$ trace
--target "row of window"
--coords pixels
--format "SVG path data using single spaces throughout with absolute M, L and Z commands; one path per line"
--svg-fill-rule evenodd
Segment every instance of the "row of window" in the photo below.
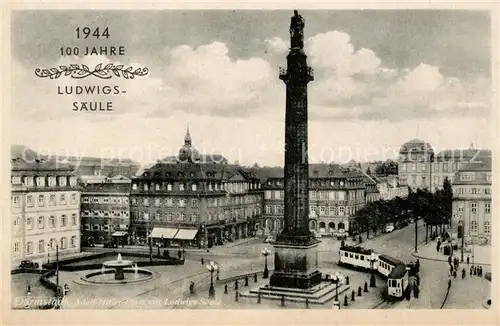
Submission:
M 56 250 L 57 244 L 57 240 L 53 237 L 46 246 L 45 240 L 39 240 L 38 243 L 37 253 L 44 253 L 47 247 L 48 252 L 52 252 Z M 62 250 L 70 248 L 77 248 L 77 236 L 71 236 L 69 240 L 69 248 L 68 245 L 68 241 L 67 237 L 61 237 L 58 246 L 58 250 Z M 30 255 L 35 254 L 34 244 L 31 240 L 26 243 L 26 255 Z M 16 254 L 20 252 L 21 244 L 19 240 L 14 243 L 14 251 Z
M 212 183 L 208 183 L 207 187 L 208 191 L 221 191 L 226 190 L 231 193 L 241 193 L 246 191 L 250 189 L 260 189 L 260 184 L 252 183 L 244 183 L 240 182 L 236 183 L 218 183 L 214 182 Z M 151 184 L 144 183 L 141 188 L 145 191 L 153 190 L 158 191 L 166 190 L 167 191 L 174 191 L 174 184 L 170 183 L 162 184 L 155 183 Z M 183 183 L 178 183 L 175 190 L 182 191 L 189 189 L 192 191 L 197 191 L 200 187 L 198 184 L 194 183 L 189 186 Z M 132 190 L 138 190 L 139 185 L 135 183 L 132 186 Z
M 199 213 L 195 213 L 187 214 L 183 212 L 176 213 L 170 212 L 163 213 L 165 212 L 158 211 L 153 213 L 145 212 L 138 212 L 135 214 L 139 220 L 156 220 L 158 221 L 165 217 L 167 221 L 187 221 L 196 222 L 200 221 L 200 217 Z M 217 220 L 224 220 L 232 218 L 241 219 L 257 216 L 261 213 L 259 209 L 242 209 L 225 210 L 224 212 L 208 212 L 206 213 L 208 221 Z
M 47 186 L 52 187 L 59 186 L 64 187 L 68 185 L 73 186 L 77 186 L 77 178 L 74 176 L 30 176 L 13 176 L 11 179 L 11 183 L 15 185 L 23 184 L 29 187 L 37 186 L 38 187 L 43 187 Z
M 480 195 L 484 194 L 487 195 L 491 195 L 491 188 L 483 188 L 465 187 L 454 187 L 454 192 L 457 194 L 476 194 Z
M 33 230 L 35 227 L 35 223 L 37 229 L 45 229 L 46 227 L 51 228 L 72 226 L 76 226 L 78 221 L 76 213 L 73 213 L 68 221 L 67 215 L 63 214 L 58 218 L 53 215 L 48 217 L 47 221 L 45 216 L 40 216 L 36 218 L 29 216 L 26 217 L 26 230 Z M 16 217 L 13 222 L 15 227 L 21 225 L 21 217 Z
M 123 217 L 128 218 L 129 216 L 129 211 L 97 211 L 83 210 L 82 212 L 82 216 L 85 217 L 119 217 L 119 218 Z
M 347 179 L 341 180 L 337 179 L 327 180 L 319 180 L 312 178 L 309 182 L 309 186 L 313 188 L 318 187 L 336 187 L 353 186 L 357 185 L 361 187 L 362 187 L 363 184 L 362 184 L 361 180 L 355 180 Z M 281 180 L 268 180 L 267 182 L 267 186 L 278 187 L 283 187 L 283 181 Z
M 258 196 L 247 196 L 243 197 L 237 196 L 227 197 L 222 198 L 207 198 L 207 207 L 215 207 L 229 205 L 237 205 L 249 203 L 258 203 Z M 169 197 L 165 198 L 153 198 L 155 199 L 147 198 L 143 198 L 140 202 L 143 206 L 150 206 L 161 207 L 162 205 L 168 207 L 184 207 L 188 206 L 188 199 L 184 198 L 178 198 Z M 189 203 L 191 207 L 195 208 L 199 207 L 199 200 L 196 198 L 192 198 Z M 137 198 L 132 198 L 132 205 L 136 205 L 139 201 Z
M 455 162 L 454 163 L 434 162 L 432 168 L 432 172 L 439 172 L 450 173 L 457 172 L 460 168 L 463 163 Z M 412 164 L 406 163 L 401 163 L 401 170 L 404 172 L 424 172 L 428 171 L 428 163 L 410 163 Z
M 128 204 L 129 202 L 129 198 L 127 197 L 118 197 L 114 196 L 108 197 L 100 196 L 96 197 L 82 196 L 82 200 L 81 198 L 82 203 L 106 204 Z
M 118 231 L 123 229 L 127 230 L 129 226 L 128 224 L 117 225 L 109 224 L 84 224 L 84 231 L 92 231 L 111 232 Z
M 472 214 L 476 214 L 478 210 L 478 203 L 474 202 L 473 202 L 471 203 L 470 204 L 470 210 L 469 210 Z M 491 214 L 491 202 L 487 202 L 486 204 L 485 202 L 484 210 L 485 214 Z M 464 204 L 462 203 L 458 203 L 457 208 L 458 206 L 458 212 L 460 213 L 464 212 Z
M 309 190 L 309 200 L 338 200 L 342 201 L 348 198 L 351 200 L 357 200 L 364 199 L 364 192 L 361 190 L 356 190 L 347 192 L 345 191 L 321 191 Z M 284 199 L 284 190 L 266 190 L 264 196 L 265 194 L 265 199 Z
M 342 206 L 310 206 L 309 209 L 310 215 L 315 216 L 344 216 L 346 213 L 346 207 Z M 267 214 L 282 215 L 284 212 L 284 205 L 265 205 L 265 213 Z M 347 211 L 349 215 L 354 215 L 356 212 L 356 206 L 348 206 Z
M 478 233 L 478 225 L 477 221 L 474 220 L 470 222 L 470 231 L 471 233 L 476 234 Z M 483 225 L 485 235 L 486 234 L 490 234 L 491 230 L 491 225 L 489 221 L 485 221 Z
M 50 195 L 41 194 L 36 196 L 36 205 L 39 207 L 43 207 L 47 205 L 47 198 L 48 200 L 48 206 L 52 206 L 67 205 L 68 203 L 72 205 L 76 205 L 78 200 L 77 193 L 72 194 L 68 202 L 67 194 L 60 194 L 58 202 L 56 194 L 48 194 Z M 26 195 L 26 203 L 27 207 L 35 207 L 35 195 Z M 13 207 L 21 207 L 21 200 L 20 196 L 12 196 Z

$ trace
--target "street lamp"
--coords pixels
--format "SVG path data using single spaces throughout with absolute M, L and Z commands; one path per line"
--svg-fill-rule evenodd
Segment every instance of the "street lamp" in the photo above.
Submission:
M 212 261 L 210 263 L 206 265 L 206 267 L 210 273 L 211 282 L 209 290 L 209 297 L 211 298 L 215 296 L 215 289 L 213 283 L 213 273 L 219 270 L 217 264 Z
M 460 228 L 461 228 L 461 238 L 462 236 L 461 243 L 461 262 L 464 262 L 464 226 L 463 219 L 460 219 L 458 223 Z
M 267 256 L 272 252 L 266 248 L 264 248 L 261 253 L 265 258 L 265 266 L 263 276 L 263 278 L 268 278 L 269 276 L 269 272 L 267 264 Z
M 336 301 L 338 301 L 338 289 L 341 278 L 341 276 L 339 272 L 338 271 L 332 276 L 331 274 L 330 277 L 332 277 L 332 281 L 336 286 L 335 302 Z
M 47 245 L 47 258 L 48 256 L 47 264 L 50 264 L 50 249 L 51 247 L 49 242 Z
M 376 254 L 372 252 L 369 258 L 371 269 L 370 287 L 376 287 L 376 281 L 374 273 L 374 264 L 377 259 Z

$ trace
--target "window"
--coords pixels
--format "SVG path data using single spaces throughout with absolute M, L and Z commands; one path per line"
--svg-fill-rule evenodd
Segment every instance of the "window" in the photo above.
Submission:
M 194 191 L 198 190 L 197 189 L 197 185 L 196 184 L 192 184 L 191 186 L 191 190 Z
M 77 224 L 77 214 L 75 213 L 74 212 L 71 216 L 72 222 L 72 226 L 78 225 Z
M 185 187 L 183 183 L 179 184 L 179 189 L 180 191 L 184 191 L 185 189 Z
M 199 207 L 198 206 L 198 200 L 196 199 L 192 199 L 191 204 L 192 202 L 192 207 L 195 208 Z
M 185 219 L 185 213 L 179 213 L 178 217 L 178 221 L 184 221 Z
M 49 247 L 52 252 L 53 249 L 54 251 L 56 247 L 56 243 L 57 243 L 55 238 L 53 238 L 50 240 L 50 244 Z
M 70 244 L 71 248 L 75 248 L 76 246 L 76 236 L 71 236 L 70 240 Z
M 335 206 L 329 206 L 328 209 L 328 215 L 332 216 L 336 215 L 336 210 Z
M 149 206 L 149 199 L 148 198 L 144 198 L 143 201 L 143 205 L 145 206 Z
M 66 186 L 67 182 L 67 180 L 65 176 L 61 176 L 60 178 L 59 176 L 59 185 L 62 186 Z
M 316 198 L 316 191 L 310 191 L 310 192 L 309 196 L 310 194 L 310 199 L 315 200 Z
M 167 191 L 172 191 L 172 184 L 168 183 L 170 184 L 167 184 Z
M 479 189 L 475 188 L 470 189 L 472 190 L 472 194 L 478 194 L 478 190 Z
M 155 219 L 159 221 L 161 218 L 161 212 L 156 212 L 155 215 Z
M 20 207 L 20 197 L 18 196 L 13 196 L 13 206 L 16 207 Z
M 76 204 L 77 200 L 77 196 L 76 194 L 72 194 L 71 197 L 71 204 L 74 204 L 72 205 Z
M 21 178 L 17 176 L 16 177 L 12 177 L 11 181 L 13 185 L 14 184 L 21 184 Z
M 38 245 L 38 253 L 43 253 L 45 250 L 45 244 L 44 240 L 39 240 Z
M 173 202 L 172 198 L 166 198 L 165 200 L 165 204 L 167 207 L 171 207 L 173 206 Z
M 62 216 L 61 214 L 61 227 L 66 227 L 67 223 L 67 216 L 63 214 Z
M 56 227 L 56 223 L 55 216 L 50 216 L 49 219 L 49 224 L 51 228 L 55 228 Z
M 137 184 L 133 183 L 135 184 L 132 184 L 132 190 L 137 190 Z
M 338 191 L 338 200 L 343 201 L 345 200 L 345 193 L 344 191 L 340 191 L 339 193 Z
M 43 216 L 39 216 L 38 221 L 38 227 L 39 229 L 43 229 L 45 225 L 45 221 Z
M 426 171 L 426 167 L 427 168 L 425 163 L 421 165 L 421 171 L 424 172 Z
M 326 211 L 326 207 L 324 206 L 320 206 L 319 209 L 320 216 L 324 216 Z
M 75 186 L 77 182 L 77 181 L 76 177 L 70 177 L 70 184 L 71 186 Z
M 198 214 L 196 213 L 192 213 L 191 216 L 191 221 L 193 222 L 197 222 L 199 218 L 198 219 Z
M 490 214 L 491 212 L 491 203 L 485 203 L 485 212 L 486 214 Z
M 477 213 L 477 203 L 471 203 L 471 213 L 473 213 L 473 214 Z
M 407 171 L 407 164 L 406 163 L 402 163 L 402 171 L 405 172 Z
M 32 207 L 34 206 L 33 197 L 32 195 L 28 195 L 26 199 L 26 202 L 28 207 Z
M 459 203 L 458 206 L 458 212 L 463 212 L 464 210 L 464 204 L 463 203 Z
M 448 172 L 448 170 L 449 166 L 447 162 L 444 162 L 443 165 L 443 172 Z
M 27 242 L 26 249 L 26 254 L 29 255 L 33 254 L 33 244 L 30 240 L 30 242 Z
M 173 219 L 173 213 L 167 213 L 166 218 L 167 216 L 167 221 L 172 221 Z
M 33 218 L 31 217 L 27 217 L 26 220 L 26 225 L 28 230 L 32 230 L 33 228 Z
M 471 224 L 470 228 L 472 233 L 477 233 L 478 229 L 477 221 L 473 220 L 472 222 L 471 220 Z
M 339 208 L 339 215 L 342 215 L 340 216 L 344 215 L 345 211 L 345 207 L 341 206 Z
M 156 198 L 154 202 L 154 205 L 157 207 L 161 206 L 161 200 L 158 198 Z
M 490 234 L 490 223 L 489 221 L 485 221 L 484 224 L 484 233 L 489 234 Z
M 155 184 L 155 189 L 156 191 L 160 191 L 160 184 Z
M 14 252 L 17 253 L 20 251 L 20 242 L 16 241 L 14 244 Z
M 416 163 L 412 163 L 412 171 L 416 171 Z
M 61 194 L 60 197 L 60 204 L 65 205 L 66 203 L 66 198 L 65 194 Z
M 178 202 L 178 207 L 185 207 L 186 205 L 186 200 L 184 199 L 179 199 Z
M 267 205 L 266 204 L 265 209 L 266 214 L 271 214 L 271 205 Z
M 66 249 L 67 245 L 67 239 L 66 237 L 62 237 L 60 240 L 60 245 L 61 249 Z
M 93 197 L 92 200 L 93 203 L 99 203 L 99 198 L 97 197 Z
M 149 188 L 148 184 L 144 184 L 143 187 L 144 191 L 148 191 L 149 189 Z
M 310 206 L 310 212 L 312 216 L 316 216 L 317 214 L 317 207 L 315 206 Z

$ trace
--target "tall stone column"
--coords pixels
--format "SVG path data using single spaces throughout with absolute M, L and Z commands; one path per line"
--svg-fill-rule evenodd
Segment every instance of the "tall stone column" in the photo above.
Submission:
M 287 59 L 287 69 L 280 69 L 280 78 L 286 86 L 285 141 L 284 196 L 284 228 L 278 236 L 274 245 L 275 249 L 275 270 L 270 280 L 270 286 L 296 288 L 309 288 L 321 282 L 321 273 L 316 270 L 316 259 L 317 247 L 319 242 L 309 230 L 309 210 L 308 139 L 307 84 L 313 80 L 312 69 L 307 66 L 307 57 L 303 50 L 304 26 L 304 19 L 296 11 L 291 19 L 290 32 L 290 49 Z

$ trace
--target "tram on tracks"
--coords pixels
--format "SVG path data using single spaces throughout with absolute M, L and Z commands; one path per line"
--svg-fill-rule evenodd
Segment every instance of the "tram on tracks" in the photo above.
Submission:
M 399 299 L 403 298 L 409 288 L 409 267 L 407 267 L 405 263 L 400 260 L 385 254 L 379 254 L 372 250 L 354 246 L 345 246 L 340 248 L 339 253 L 339 265 L 352 269 L 368 272 L 374 272 L 387 281 L 387 292 L 390 297 Z

